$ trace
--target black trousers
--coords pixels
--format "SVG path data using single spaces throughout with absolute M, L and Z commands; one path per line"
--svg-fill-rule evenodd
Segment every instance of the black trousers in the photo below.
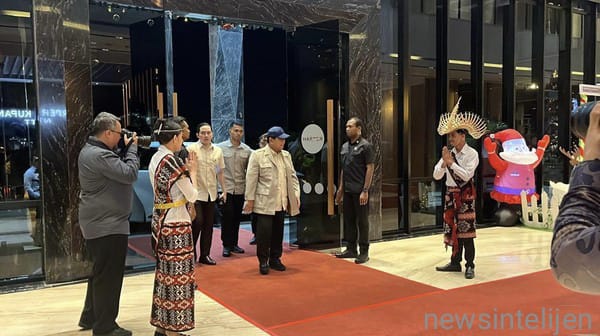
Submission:
M 196 248 L 198 239 L 200 239 L 199 255 L 202 257 L 209 256 L 212 244 L 213 226 L 215 211 L 215 202 L 210 200 L 206 202 L 202 201 L 196 201 L 195 203 L 196 217 L 192 223 L 192 230 L 195 254 L 194 259 L 196 262 L 198 254 Z
M 251 229 L 253 234 L 256 234 L 256 226 L 257 218 L 255 214 L 251 214 Z
M 240 223 L 244 201 L 244 195 L 234 195 L 228 193 L 226 202 L 222 207 L 223 216 L 221 226 L 221 239 L 225 248 L 232 248 L 238 245 Z
M 272 215 L 253 214 L 257 219 L 257 230 L 256 234 L 257 250 L 257 256 L 260 263 L 265 263 L 270 260 L 278 259 L 282 256 L 283 246 L 282 248 L 284 228 L 284 219 L 285 211 L 279 211 Z
M 93 334 L 101 334 L 108 333 L 118 327 L 116 320 L 118 314 L 121 290 L 125 266 L 125 260 L 127 252 L 128 239 L 128 235 L 111 235 L 94 239 L 86 240 L 87 245 L 87 249 L 93 263 L 92 275 L 89 277 L 84 307 L 80 319 L 80 324 L 93 325 Z
M 368 254 L 369 246 L 369 232 L 368 209 L 368 202 L 364 205 L 360 205 L 360 194 L 345 192 L 343 198 L 344 235 L 347 245 L 348 250 L 357 253 L 357 240 L 360 247 L 360 254 Z
M 454 264 L 460 265 L 462 258 L 463 250 L 464 248 L 465 262 L 466 260 L 465 267 L 474 267 L 475 248 L 474 243 L 474 238 L 458 238 L 458 250 L 456 255 L 451 258 L 451 263 Z

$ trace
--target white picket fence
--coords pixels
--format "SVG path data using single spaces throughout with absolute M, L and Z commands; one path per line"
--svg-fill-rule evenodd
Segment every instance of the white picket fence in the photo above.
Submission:
M 533 196 L 531 198 L 531 204 L 528 203 L 525 191 L 521 192 L 522 222 L 527 226 L 542 229 L 552 230 L 554 226 L 554 221 L 558 214 L 559 206 L 564 196 L 568 190 L 568 184 L 560 182 L 557 183 L 550 181 L 550 192 L 552 196 L 550 198 L 546 191 L 542 191 L 541 201 L 539 205 L 538 202 L 537 197 Z

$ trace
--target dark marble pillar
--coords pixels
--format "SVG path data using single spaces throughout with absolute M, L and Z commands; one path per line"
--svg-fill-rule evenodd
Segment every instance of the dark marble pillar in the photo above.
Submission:
M 56 0 L 34 0 L 34 33 L 36 73 L 42 166 L 43 200 L 45 238 L 45 273 L 47 283 L 66 281 L 84 277 L 88 274 L 89 266 L 83 259 L 83 240 L 78 223 L 78 185 L 77 162 L 78 154 L 85 141 L 92 118 L 91 101 L 91 85 L 89 39 L 89 4 L 87 0 L 60 1 Z
M 340 20 L 340 29 L 346 32 L 356 25 L 376 0 L 365 0 L 362 5 L 350 4 L 346 6 L 340 6 L 339 1 L 324 1 L 317 5 L 312 5 L 312 1 L 306 0 L 304 4 L 291 1 L 263 0 L 222 0 L 218 1 L 208 0 L 164 0 L 165 9 L 176 11 L 205 14 L 231 18 L 235 20 L 249 20 L 255 22 L 291 26 L 301 26 L 336 19 Z M 148 0 L 137 0 L 141 2 Z
M 211 121 L 214 137 L 214 142 L 218 143 L 229 139 L 229 125 L 234 119 L 243 123 L 244 115 L 243 72 L 242 62 L 243 30 L 240 26 L 228 29 L 224 29 L 221 25 L 210 24 L 209 29 L 210 77 L 211 105 Z
M 371 227 L 370 234 L 370 239 L 381 239 L 382 233 L 381 190 L 382 172 L 381 133 L 382 129 L 381 120 L 381 104 L 382 98 L 380 80 L 380 69 L 381 65 L 380 58 L 380 15 L 378 9 L 374 9 L 349 33 L 363 38 L 350 39 L 349 73 L 350 77 L 349 84 L 350 88 L 349 111 L 349 117 L 358 116 L 364 123 L 363 135 L 372 143 L 375 150 L 375 168 L 369 202 L 369 214 Z

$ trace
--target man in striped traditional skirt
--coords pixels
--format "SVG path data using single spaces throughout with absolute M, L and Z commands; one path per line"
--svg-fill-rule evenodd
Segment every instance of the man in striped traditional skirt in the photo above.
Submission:
M 486 132 L 486 124 L 477 116 L 470 113 L 458 113 L 458 102 L 451 113 L 443 115 L 437 130 L 440 135 L 448 135 L 448 142 L 451 149 L 445 146 L 442 150 L 442 157 L 434 168 L 433 177 L 437 180 L 441 180 L 445 175 L 447 188 L 444 200 L 444 242 L 446 246 L 452 246 L 451 262 L 444 266 L 435 267 L 437 271 L 450 272 L 461 272 L 462 255 L 464 250 L 466 263 L 465 278 L 470 279 L 474 278 L 474 262 L 475 252 L 474 239 L 476 235 L 476 222 L 475 203 L 476 191 L 472 180 L 479 162 L 478 152 L 466 143 L 466 137 L 467 133 L 478 139 Z

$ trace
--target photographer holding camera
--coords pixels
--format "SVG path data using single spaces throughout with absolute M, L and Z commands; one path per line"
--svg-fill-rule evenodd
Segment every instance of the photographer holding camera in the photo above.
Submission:
M 92 273 L 89 277 L 84 307 L 78 325 L 84 330 L 93 329 L 93 335 L 116 335 L 123 336 L 132 335 L 130 331 L 120 328 L 116 321 L 118 313 L 128 243 L 129 223 L 133 193 L 133 183 L 137 180 L 139 165 L 137 153 L 137 137 L 135 133 L 123 136 L 119 118 L 107 112 L 100 112 L 93 122 L 91 135 L 80 152 L 78 160 L 80 188 L 79 222 L 93 266 Z M 117 154 L 118 145 L 121 140 L 125 145 L 121 155 Z
M 550 265 L 557 280 L 565 287 L 578 292 L 600 295 L 600 127 L 600 104 L 592 102 L 583 105 L 573 112 L 571 119 L 571 129 L 576 136 L 585 140 L 584 161 L 575 166 L 571 174 L 568 192 L 561 203 L 559 213 L 555 222 L 552 244 Z

